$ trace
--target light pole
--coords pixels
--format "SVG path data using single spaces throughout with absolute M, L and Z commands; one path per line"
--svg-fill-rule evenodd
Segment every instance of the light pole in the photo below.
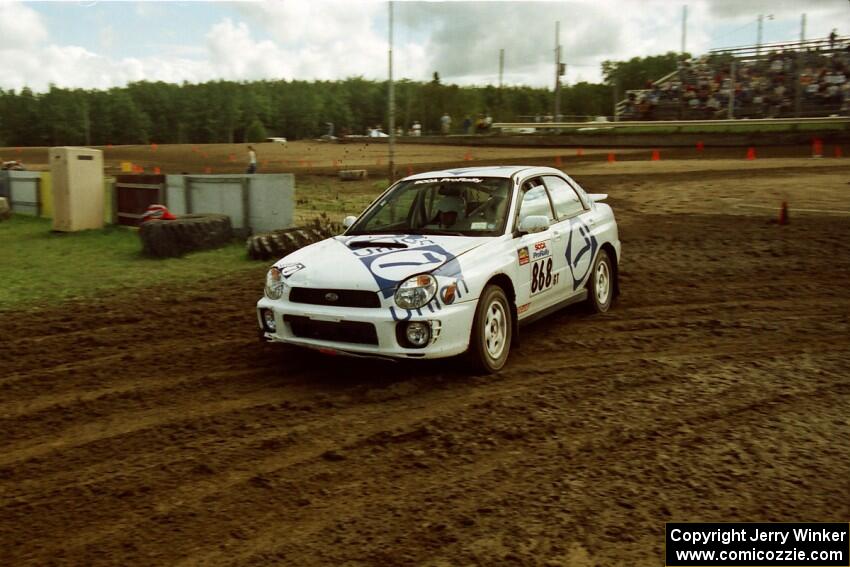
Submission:
M 390 185 L 394 182 L 394 177 L 395 173 L 394 162 L 395 128 L 395 121 L 394 117 L 395 109 L 394 93 L 393 74 L 393 12 L 394 2 L 390 0 L 388 4 L 389 12 L 388 53 L 389 82 L 388 89 L 388 119 L 389 129 L 388 152 L 388 176 Z

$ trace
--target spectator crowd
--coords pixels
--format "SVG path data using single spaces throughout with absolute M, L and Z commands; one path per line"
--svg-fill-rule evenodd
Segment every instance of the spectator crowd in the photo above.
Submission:
M 734 118 L 764 118 L 794 116 L 797 111 L 797 97 L 800 96 L 800 111 L 802 116 L 827 116 L 833 114 L 847 115 L 850 110 L 850 41 L 837 41 L 832 37 L 830 43 L 831 49 L 773 51 L 757 56 L 734 58 L 730 54 L 716 53 L 683 62 L 679 71 L 656 83 L 649 83 L 644 91 L 630 91 L 620 113 L 620 119 L 630 120 L 699 119 L 726 118 L 729 114 L 730 98 L 734 98 L 732 104 Z M 799 75 L 799 90 L 796 82 Z

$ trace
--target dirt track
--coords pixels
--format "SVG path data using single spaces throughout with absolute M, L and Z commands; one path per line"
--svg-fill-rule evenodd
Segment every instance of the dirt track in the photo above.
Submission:
M 263 266 L 230 280 L 206 282 L 201 289 L 158 289 L 27 313 L 0 313 L 0 440 L 0 564 L 431 565 L 660 565 L 665 521 L 846 521 L 850 516 L 850 371 L 850 215 L 795 212 L 794 206 L 826 211 L 847 198 L 850 167 L 836 164 L 810 170 L 769 168 L 746 172 L 734 164 L 711 176 L 702 171 L 657 172 L 644 178 L 625 170 L 576 174 L 590 192 L 609 192 L 620 223 L 624 252 L 621 301 L 607 316 L 589 316 L 573 308 L 526 328 L 506 370 L 494 378 L 467 378 L 452 361 L 413 365 L 352 361 L 257 343 L 253 307 L 261 289 Z M 790 193 L 793 223 L 783 228 L 767 222 L 776 212 L 737 205 L 771 206 Z

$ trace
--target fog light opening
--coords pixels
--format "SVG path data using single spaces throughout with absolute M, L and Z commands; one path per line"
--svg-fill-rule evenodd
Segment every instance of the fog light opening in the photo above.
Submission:
M 418 348 L 426 346 L 430 342 L 431 336 L 431 331 L 430 326 L 427 322 L 423 322 L 409 322 L 406 328 L 406 338 L 411 345 Z
M 262 309 L 261 313 L 263 324 L 264 329 L 269 332 L 276 332 L 276 324 L 273 310 L 267 309 Z

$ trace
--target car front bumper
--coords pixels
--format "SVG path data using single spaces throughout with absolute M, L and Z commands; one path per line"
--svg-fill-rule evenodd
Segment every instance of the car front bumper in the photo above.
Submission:
M 466 301 L 443 306 L 433 311 L 427 307 L 418 310 L 398 312 L 387 307 L 373 308 L 340 307 L 289 302 L 285 299 L 275 300 L 264 297 L 257 302 L 257 315 L 261 339 L 270 342 L 282 342 L 317 349 L 328 353 L 412 359 L 443 358 L 461 354 L 467 350 L 477 301 Z M 399 326 L 413 321 L 424 321 L 430 324 L 433 335 L 429 344 L 421 348 L 408 348 L 399 343 L 398 332 Z M 353 342 L 346 337 L 320 338 L 305 336 L 304 328 L 327 330 L 329 334 L 342 336 L 335 329 L 356 326 L 358 330 L 374 328 L 373 343 Z M 274 313 L 275 331 L 264 328 L 262 310 L 270 310 Z

